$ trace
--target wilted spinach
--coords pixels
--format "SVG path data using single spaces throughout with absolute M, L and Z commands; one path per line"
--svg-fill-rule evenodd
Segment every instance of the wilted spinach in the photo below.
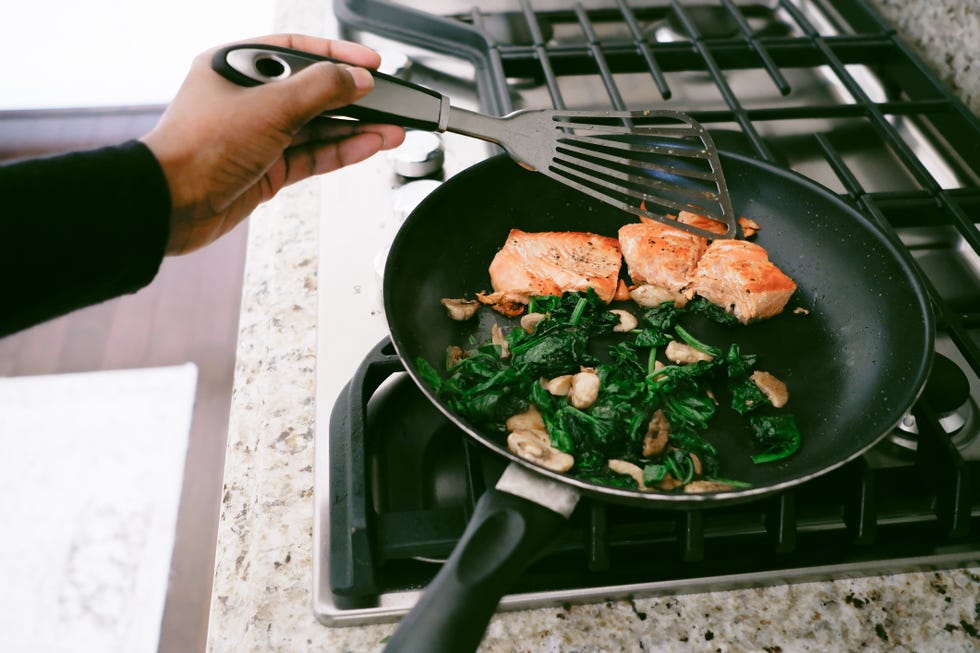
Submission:
M 504 421 L 533 404 L 542 415 L 552 446 L 574 456 L 576 463 L 569 473 L 588 480 L 621 487 L 637 487 L 634 479 L 608 470 L 609 459 L 625 460 L 640 466 L 647 483 L 659 483 L 669 475 L 684 484 L 698 477 L 716 478 L 721 466 L 718 451 L 704 435 L 718 408 L 709 387 L 722 383 L 732 392 L 732 406 L 741 413 L 769 404 L 749 378 L 757 359 L 753 354 L 743 354 L 735 343 L 723 348 L 702 342 L 677 322 L 685 312 L 711 313 L 701 302 L 692 302 L 683 310 L 670 302 L 642 311 L 639 326 L 601 352 L 595 351 L 597 339 L 606 342 L 619 320 L 591 289 L 585 292 L 532 298 L 527 311 L 545 315 L 530 333 L 516 327 L 506 335 L 510 358 L 502 358 L 500 346 L 481 342 L 466 350 L 461 360 L 448 366 L 445 379 L 424 360 L 417 361 L 422 376 L 451 409 L 476 424 L 505 434 Z M 760 453 L 752 457 L 754 462 L 766 462 L 788 456 L 799 447 L 799 433 L 791 416 L 749 418 Z M 539 381 L 577 372 L 584 366 L 593 369 L 601 381 L 597 400 L 587 408 L 576 408 L 564 397 L 551 395 Z M 712 360 L 688 364 L 660 364 L 656 358 L 659 349 L 677 339 L 711 356 Z M 670 424 L 669 446 L 656 456 L 643 458 L 643 445 L 651 419 L 659 409 Z M 698 474 L 692 454 L 696 455 L 701 470 Z M 737 481 L 724 481 L 733 486 L 745 486 Z
M 773 462 L 788 457 L 797 451 L 801 443 L 801 436 L 794 417 L 790 415 L 780 415 L 776 416 L 755 416 L 748 418 L 753 434 L 754 443 L 760 452 L 752 456 L 753 463 L 764 463 Z

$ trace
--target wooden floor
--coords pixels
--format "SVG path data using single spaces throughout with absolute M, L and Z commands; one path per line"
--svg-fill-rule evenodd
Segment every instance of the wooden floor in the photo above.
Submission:
M 205 647 L 223 466 L 234 365 L 247 227 L 242 225 L 221 240 L 204 250 L 182 257 L 166 259 L 156 279 L 140 292 L 81 310 L 0 340 L 0 376 L 62 373 L 172 365 L 190 361 L 198 366 L 198 385 L 184 478 L 170 580 L 159 649 L 162 653 L 203 651 Z M 105 145 L 140 136 L 154 124 L 162 111 L 159 107 L 100 110 L 0 112 L 0 161 Z

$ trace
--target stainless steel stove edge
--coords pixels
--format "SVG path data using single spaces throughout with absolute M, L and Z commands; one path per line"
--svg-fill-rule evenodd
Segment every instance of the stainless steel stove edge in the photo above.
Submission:
M 684 595 L 721 591 L 739 590 L 808 582 L 831 581 L 888 574 L 936 571 L 980 564 L 980 547 L 961 545 L 921 557 L 794 568 L 772 571 L 726 575 L 704 578 L 603 586 L 588 588 L 506 595 L 498 606 L 498 612 L 562 607 L 569 605 Z M 333 627 L 353 626 L 397 621 L 414 606 L 421 594 L 421 590 L 388 593 L 380 597 L 378 606 L 358 609 L 339 609 L 322 581 L 314 584 L 313 608 L 317 619 L 325 625 Z

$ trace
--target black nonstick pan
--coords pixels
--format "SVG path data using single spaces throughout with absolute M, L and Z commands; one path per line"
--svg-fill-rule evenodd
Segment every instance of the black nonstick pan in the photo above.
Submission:
M 829 191 L 796 174 L 740 156 L 722 153 L 722 163 L 737 215 L 751 217 L 763 227 L 754 240 L 767 249 L 772 260 L 799 285 L 783 314 L 743 328 L 696 323 L 697 335 L 708 342 L 738 342 L 743 351 L 759 354 L 759 366 L 787 382 L 791 397 L 787 410 L 797 417 L 804 444 L 795 455 L 772 464 L 753 465 L 747 429 L 720 415 L 712 441 L 721 451 L 722 476 L 749 482 L 749 489 L 713 494 L 665 494 L 601 486 L 537 467 L 507 451 L 506 443 L 468 423 L 440 402 L 418 373 L 418 357 L 443 370 L 447 346 L 487 338 L 495 320 L 506 330 L 517 324 L 486 308 L 468 323 L 448 319 L 440 298 L 469 296 L 490 288 L 488 265 L 512 228 L 528 231 L 586 231 L 615 237 L 619 226 L 635 219 L 542 176 L 521 169 L 505 157 L 494 157 L 453 177 L 430 195 L 407 219 L 392 245 L 385 270 L 384 303 L 392 341 L 408 371 L 431 401 L 476 441 L 512 461 L 499 485 L 483 496 L 456 550 L 389 642 L 388 651 L 474 651 L 496 606 L 512 581 L 562 527 L 580 495 L 654 507 L 709 507 L 756 498 L 786 489 L 840 466 L 864 452 L 887 434 L 918 397 L 932 361 L 933 314 L 916 272 L 898 248 L 857 211 Z

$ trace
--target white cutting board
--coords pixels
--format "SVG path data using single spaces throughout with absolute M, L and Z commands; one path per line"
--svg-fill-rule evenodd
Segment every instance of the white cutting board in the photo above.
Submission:
M 156 653 L 165 600 L 197 379 L 197 367 L 189 363 L 181 366 L 0 379 L 0 587 L 0 650 L 13 653 Z

